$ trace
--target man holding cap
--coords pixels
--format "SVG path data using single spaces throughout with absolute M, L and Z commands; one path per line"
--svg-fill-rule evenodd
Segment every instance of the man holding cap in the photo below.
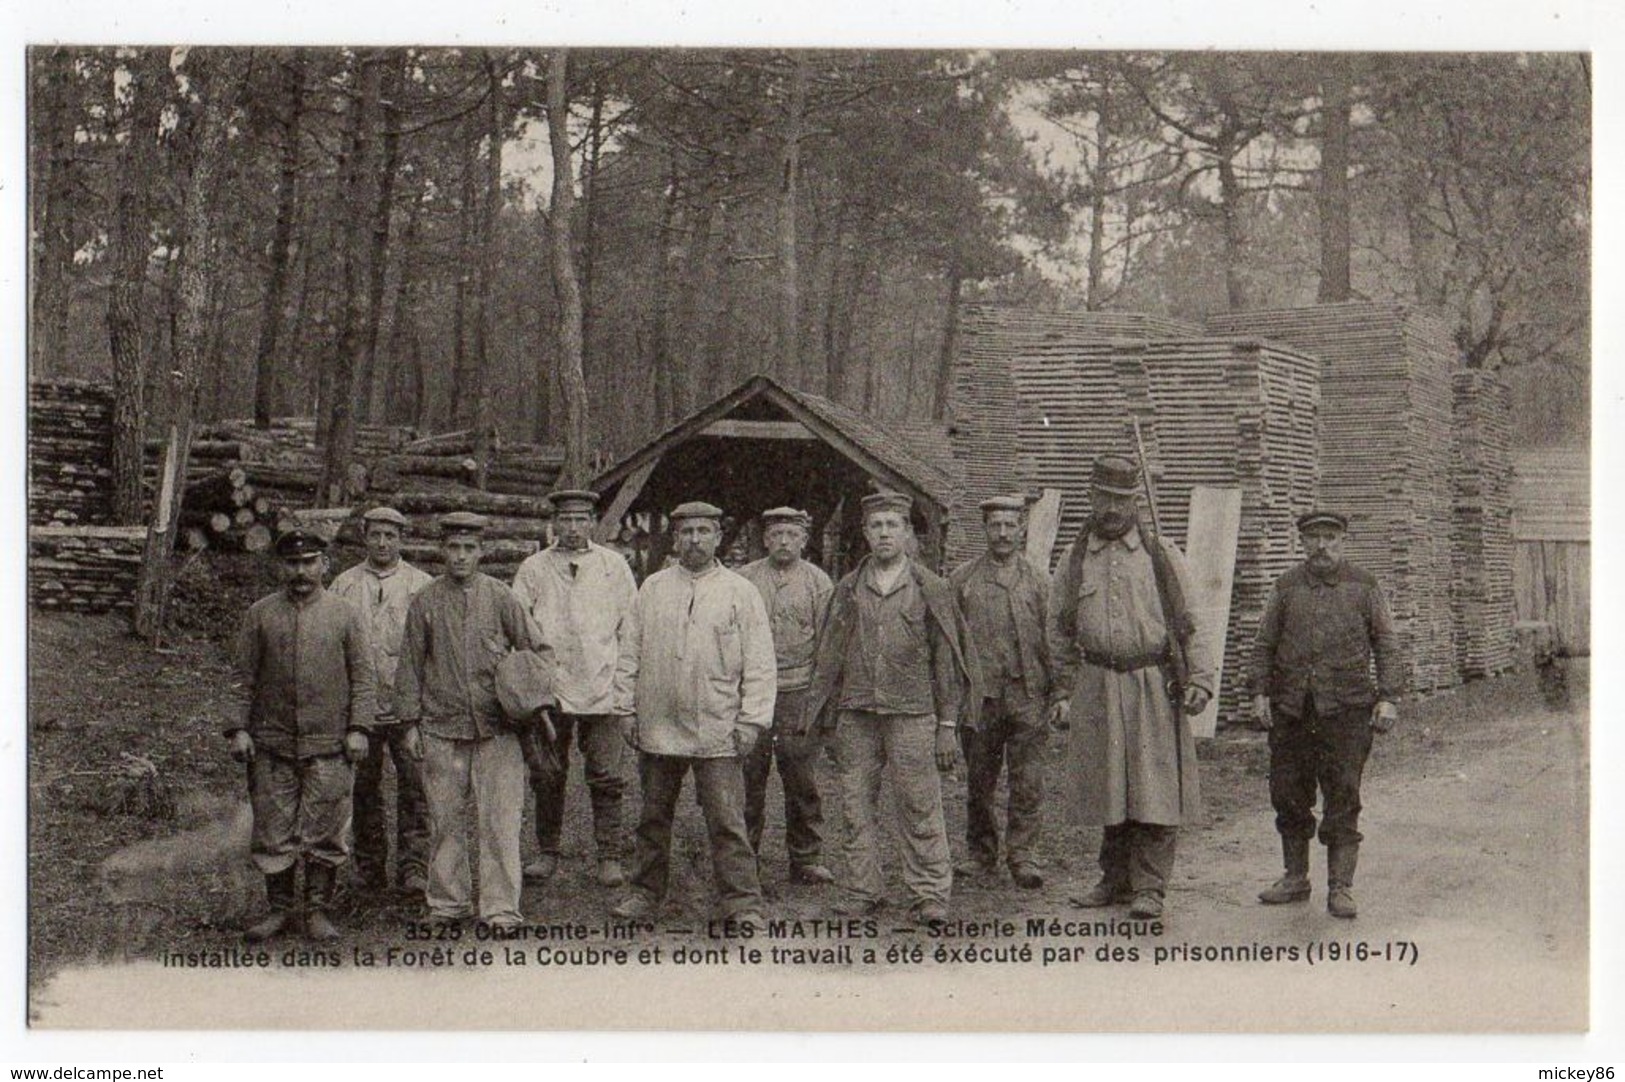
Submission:
M 478 571 L 485 517 L 458 511 L 439 519 L 446 572 L 418 592 L 410 602 L 396 684 L 396 713 L 406 730 L 402 740 L 409 753 L 421 758 L 430 829 L 430 857 L 426 898 L 430 919 L 460 921 L 472 915 L 472 889 L 466 811 L 469 795 L 474 795 L 478 815 L 480 919 L 493 926 L 510 927 L 521 923 L 520 900 L 521 878 L 520 836 L 527 769 L 517 734 L 505 720 L 494 682 L 497 666 L 510 651 L 538 648 L 539 637 L 522 605 L 507 586 Z
M 760 855 L 768 777 L 776 758 L 784 796 L 787 844 L 792 882 L 822 884 L 834 881 L 832 872 L 822 863 L 822 806 L 815 773 L 817 743 L 812 737 L 799 734 L 797 722 L 805 707 L 817 637 L 834 587 L 824 571 L 801 557 L 810 534 L 811 518 L 806 512 L 781 506 L 761 514 L 767 556 L 741 568 L 739 573 L 756 587 L 764 601 L 773 638 L 777 667 L 777 694 L 772 730 L 760 741 L 745 762 L 746 820 L 752 848 Z
M 884 906 L 885 879 L 880 866 L 878 818 L 882 777 L 888 778 L 896 799 L 904 863 L 903 876 L 917 921 L 946 920 L 953 876 L 938 772 L 951 770 L 956 760 L 959 725 L 974 725 L 980 701 L 974 646 L 948 583 L 907 557 L 906 542 L 912 537 L 910 496 L 881 491 L 863 498 L 864 533 L 871 552 L 836 586 L 818 652 L 804 724 L 832 728 L 842 794 L 847 881 L 835 912 L 843 916 L 867 916 Z
M 628 619 L 615 679 L 616 711 L 626 719 L 627 741 L 638 750 L 642 799 L 630 893 L 611 912 L 620 919 L 641 919 L 654 913 L 665 896 L 669 880 L 671 826 L 685 776 L 692 772 L 709 839 L 721 917 L 747 925 L 759 924 L 761 900 L 756 859 L 745 828 L 743 762 L 772 722 L 775 697 L 774 647 L 763 602 L 755 587 L 717 561 L 722 511 L 707 502 L 682 503 L 671 515 L 679 562 L 650 576 L 640 588 Z
M 330 591 L 357 610 L 367 631 L 378 689 L 378 731 L 366 758 L 357 766 L 354 789 L 354 845 L 356 870 L 365 888 L 378 892 L 388 888 L 386 820 L 382 783 L 386 758 L 392 763 L 396 781 L 396 881 L 408 894 L 421 895 L 426 886 L 428 828 L 420 766 L 402 747 L 403 730 L 392 714 L 392 691 L 409 604 L 414 594 L 433 578 L 401 558 L 401 542 L 408 519 L 393 507 L 379 506 L 363 514 L 363 535 L 368 558 L 335 578 Z
M 330 918 L 339 868 L 347 861 L 351 818 L 352 764 L 367 755 L 367 734 L 378 714 L 370 649 L 362 619 L 349 605 L 323 590 L 324 545 L 317 536 L 295 527 L 278 538 L 275 548 L 285 577 L 285 588 L 256 602 L 247 612 L 238 637 L 237 657 L 248 699 L 244 722 L 227 730 L 234 758 L 247 764 L 252 819 L 251 856 L 265 878 L 271 915 L 246 930 L 246 939 L 262 942 L 288 929 L 296 919 L 295 884 L 298 863 L 305 863 L 306 931 L 312 939 L 331 940 L 340 935 Z
M 581 751 L 592 809 L 599 882 L 611 888 L 623 884 L 621 806 L 625 786 L 620 722 L 613 716 L 612 695 L 621 631 L 636 594 L 636 583 L 624 556 L 591 540 L 599 496 L 587 490 L 563 490 L 551 494 L 556 540 L 552 546 L 525 559 L 516 573 L 512 590 L 531 615 L 555 661 L 554 688 L 559 711 L 553 748 L 559 768 L 530 778 L 536 806 L 535 827 L 540 856 L 523 870 L 527 878 L 547 880 L 557 872 L 572 733 Z
M 961 734 L 967 765 L 967 843 L 970 858 L 958 871 L 971 876 L 997 876 L 1000 835 L 994 806 L 999 774 L 1008 760 L 1007 862 L 1017 886 L 1035 890 L 1044 884 L 1036 859 L 1044 788 L 1043 763 L 1052 680 L 1052 661 L 1048 644 L 1048 581 L 1021 551 L 1026 502 L 1021 496 L 999 496 L 980 502 L 987 547 L 985 553 L 955 570 L 950 577 L 957 601 L 969 624 L 980 664 L 983 695 L 979 729 Z
M 1328 852 L 1328 913 L 1347 920 L 1358 915 L 1352 886 L 1362 834 L 1358 830 L 1361 779 L 1375 732 L 1386 732 L 1396 720 L 1402 677 L 1393 620 L 1375 577 L 1341 557 L 1348 520 L 1336 513 L 1315 510 L 1297 522 L 1307 559 L 1276 581 L 1258 631 L 1252 673 L 1255 719 L 1269 733 L 1271 798 L 1283 850 L 1284 875 L 1258 896 L 1265 905 L 1307 900 L 1312 890 L 1308 876 L 1309 842 L 1315 833 L 1314 809 L 1317 786 L 1324 802 L 1318 837 Z M 1370 676 L 1375 655 L 1376 682 Z

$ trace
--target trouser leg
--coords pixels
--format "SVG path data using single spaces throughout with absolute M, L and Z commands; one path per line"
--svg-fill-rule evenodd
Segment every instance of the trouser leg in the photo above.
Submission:
M 735 757 L 697 759 L 692 761 L 697 793 L 705 821 L 722 917 L 760 910 L 761 898 L 755 851 L 747 835 L 744 815 L 745 787 L 739 759 Z
M 406 751 L 404 743 L 404 727 L 396 725 L 389 730 L 385 741 L 395 768 L 396 784 L 396 860 L 398 881 L 404 883 L 415 876 L 426 877 L 429 832 L 421 763 Z
M 806 689 L 781 692 L 775 715 L 773 741 L 774 753 L 784 793 L 787 850 L 792 868 L 803 868 L 818 864 L 822 856 L 822 801 L 817 782 L 816 767 L 820 740 L 815 734 L 797 735 L 791 730 L 795 720 L 803 714 Z
M 665 897 L 669 879 L 671 828 L 684 777 L 688 769 L 688 759 L 642 753 L 639 757 L 639 772 L 642 800 L 640 816 L 635 837 L 634 869 L 631 881 L 633 887 L 657 903 Z
M 428 879 L 426 900 L 431 918 L 458 919 L 470 915 L 472 910 L 471 868 L 468 848 L 466 807 L 471 784 L 472 741 L 450 740 L 424 733 L 423 775 L 430 831 Z
M 1360 792 L 1364 768 L 1369 756 L 1373 740 L 1368 708 L 1357 708 L 1321 717 L 1319 734 L 1318 779 L 1323 798 L 1323 811 L 1319 834 L 1320 840 L 1329 847 L 1358 845 L 1363 837 L 1358 828 L 1359 815 L 1362 808 Z
M 947 903 L 951 891 L 952 869 L 942 802 L 940 777 L 935 760 L 936 718 L 932 715 L 896 715 L 881 718 L 886 771 L 897 806 L 902 847 L 904 883 L 915 901 Z
M 877 836 L 880 789 L 885 754 L 880 732 L 880 720 L 872 715 L 844 711 L 838 720 L 834 741 L 843 810 L 843 850 L 846 877 L 843 885 L 847 893 L 859 901 L 878 901 L 884 897 L 884 878 L 879 865 Z
M 595 847 L 600 860 L 619 859 L 624 847 L 621 816 L 624 793 L 623 758 L 626 746 L 621 736 L 619 719 L 607 715 L 580 715 L 575 718 L 578 747 L 581 752 L 592 811 Z
M 501 732 L 475 743 L 471 773 L 477 811 L 480 847 L 479 860 L 479 916 L 486 921 L 513 923 L 523 920 L 520 909 L 521 869 L 521 833 L 527 770 L 517 735 Z
M 961 733 L 961 744 L 966 763 L 967 790 L 966 841 L 968 854 L 973 861 L 989 866 L 997 864 L 999 852 L 999 833 L 995 810 L 997 783 L 1004 761 L 1008 733 L 1007 718 L 1002 699 L 983 699 L 981 728 L 977 730 L 964 729 Z
M 1124 822 L 1103 827 L 1098 860 L 1104 883 L 1114 890 L 1127 891 L 1130 885 L 1130 864 L 1132 824 Z
M 1131 832 L 1130 887 L 1137 894 L 1149 892 L 1161 897 L 1165 894 L 1167 882 L 1171 877 L 1176 853 L 1177 828 L 1169 825 L 1133 823 Z
M 262 751 L 257 753 L 247 767 L 252 815 L 251 858 L 258 869 L 267 876 L 285 871 L 296 864 L 300 851 L 298 824 L 300 784 L 297 760 Z
M 380 890 L 387 885 L 387 838 L 383 788 L 384 763 L 389 754 L 386 738 L 371 738 L 369 742 L 368 754 L 355 767 L 353 798 L 353 811 L 355 871 L 366 887 Z
M 1269 791 L 1278 832 L 1285 839 L 1308 839 L 1314 836 L 1315 828 L 1314 808 L 1317 782 L 1316 753 L 1314 734 L 1317 722 L 1311 705 L 1300 717 L 1291 717 L 1279 710 L 1273 711 L 1273 720 L 1268 739 L 1270 753 L 1269 772 Z
M 1011 866 L 1037 864 L 1044 794 L 1044 758 L 1048 734 L 1043 700 L 1025 697 L 1019 707 L 1013 711 L 1004 753 L 1007 764 L 1009 789 L 1006 834 L 1007 859 Z
M 349 860 L 349 841 L 352 825 L 352 797 L 353 775 L 351 765 L 341 753 L 307 758 L 299 761 L 300 789 L 298 837 L 306 860 L 336 869 Z
M 765 825 L 765 809 L 767 786 L 774 759 L 774 733 L 770 731 L 761 735 L 749 753 L 740 763 L 744 789 L 744 811 L 748 840 L 754 853 L 760 854 L 761 841 Z
M 575 715 L 562 714 L 555 717 L 556 728 L 551 748 L 557 760 L 558 770 L 550 772 L 535 772 L 529 777 L 535 803 L 534 830 L 540 853 L 555 855 L 559 854 L 571 746 Z M 538 734 L 538 740 L 546 739 Z

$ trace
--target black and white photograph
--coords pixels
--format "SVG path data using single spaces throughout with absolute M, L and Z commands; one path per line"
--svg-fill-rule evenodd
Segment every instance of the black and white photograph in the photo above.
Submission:
M 1070 34 L 1024 44 L 562 43 L 532 18 L 530 45 L 503 35 L 219 38 L 205 21 L 151 33 L 25 40 L 26 247 L 15 254 L 26 478 L 25 728 L 15 733 L 25 876 L 13 882 L 28 1030 L 937 1032 L 1083 1034 L 1582 1035 L 1593 1029 L 1593 885 L 1591 799 L 1593 62 L 1583 48 L 1172 47 Z

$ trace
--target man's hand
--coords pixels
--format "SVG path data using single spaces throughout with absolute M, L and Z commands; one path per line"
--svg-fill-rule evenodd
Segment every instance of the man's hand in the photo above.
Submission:
M 753 726 L 736 725 L 732 733 L 735 750 L 738 757 L 744 759 L 750 755 L 760 737 L 760 730 Z
M 1211 698 L 1211 693 L 1203 687 L 1193 685 L 1185 689 L 1182 706 L 1184 713 L 1190 716 L 1194 716 L 1203 712 Z
M 369 745 L 367 734 L 359 730 L 352 730 L 346 733 L 345 742 L 345 755 L 349 762 L 353 764 L 358 763 L 365 759 L 368 753 Z
M 953 771 L 958 760 L 959 748 L 956 728 L 938 725 L 936 729 L 935 748 L 935 759 L 939 772 L 948 773 Z
M 1049 727 L 1056 732 L 1066 732 L 1070 727 L 1069 715 L 1070 701 L 1067 697 L 1056 701 L 1050 708 L 1047 719 Z
M 238 730 L 233 734 L 231 753 L 233 759 L 239 762 L 248 763 L 253 761 L 255 754 L 255 744 L 249 733 L 245 730 Z
M 621 727 L 621 736 L 626 745 L 634 751 L 640 751 L 637 716 L 633 714 L 624 716 L 620 719 Z
M 421 761 L 424 754 L 423 738 L 418 724 L 414 722 L 406 722 L 402 740 L 402 746 L 408 756 L 415 761 Z
M 1376 703 L 1371 716 L 1371 726 L 1375 732 L 1384 733 L 1390 731 L 1398 720 L 1397 706 L 1389 701 L 1383 700 Z
M 1267 695 L 1255 695 L 1253 701 L 1253 708 L 1254 722 L 1258 729 L 1269 731 L 1273 725 L 1273 718 L 1271 701 Z

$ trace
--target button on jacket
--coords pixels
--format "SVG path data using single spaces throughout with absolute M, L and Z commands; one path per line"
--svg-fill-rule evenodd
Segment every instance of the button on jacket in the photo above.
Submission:
M 781 571 L 767 557 L 740 568 L 738 573 L 756 586 L 764 601 L 775 647 L 779 691 L 803 689 L 810 684 L 818 632 L 825 617 L 834 585 L 824 571 L 806 560 L 799 560 L 789 569 Z
M 949 577 L 978 649 L 984 694 L 996 696 L 1007 682 L 1021 681 L 1027 694 L 1041 699 L 1052 691 L 1053 665 L 1048 637 L 1048 580 L 1021 554 L 1002 565 L 985 554 L 957 568 Z
M 388 709 L 403 637 L 407 611 L 414 594 L 433 580 L 432 576 L 401 559 L 388 571 L 381 571 L 368 562 L 360 563 L 337 576 L 329 589 L 336 596 L 350 603 L 360 614 L 368 634 L 377 685 L 380 709 Z
M 1343 560 L 1324 578 L 1302 564 L 1285 573 L 1275 584 L 1259 628 L 1254 654 L 1252 680 L 1254 694 L 1268 695 L 1274 707 L 1291 717 L 1301 716 L 1306 696 L 1313 695 L 1316 713 L 1323 716 L 1347 709 L 1372 706 L 1378 699 L 1393 701 L 1401 694 L 1403 683 L 1393 619 L 1375 578 L 1368 572 Z M 1375 685 L 1371 674 L 1373 655 L 1376 663 Z
M 283 591 L 259 600 L 247 612 L 238 637 L 238 664 L 248 692 L 245 727 L 260 749 L 283 756 L 300 758 L 341 753 L 347 728 L 370 728 L 377 713 L 374 676 L 366 633 L 359 616 L 346 602 L 320 589 L 300 602 Z
M 602 545 L 590 542 L 586 551 L 578 552 L 554 546 L 528 557 L 518 569 L 512 591 L 532 617 L 556 663 L 553 691 L 563 713 L 580 715 L 611 714 L 614 674 L 619 654 L 618 638 L 638 588 L 625 557 Z

